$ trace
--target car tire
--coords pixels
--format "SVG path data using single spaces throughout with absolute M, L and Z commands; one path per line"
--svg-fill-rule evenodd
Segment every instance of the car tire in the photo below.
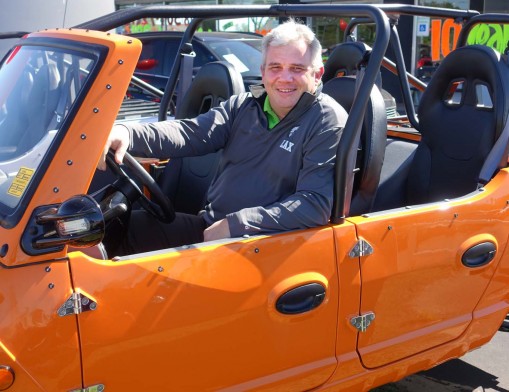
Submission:
M 505 318 L 500 329 L 502 331 L 504 331 L 509 332 L 509 313 Z

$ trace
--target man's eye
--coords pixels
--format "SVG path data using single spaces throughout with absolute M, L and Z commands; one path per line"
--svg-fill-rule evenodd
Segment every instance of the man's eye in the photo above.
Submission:
M 274 72 L 276 71 L 280 71 L 281 69 L 281 67 L 279 66 L 269 66 L 269 70 Z
M 291 72 L 296 73 L 302 73 L 306 71 L 306 68 L 304 67 L 292 67 L 290 68 Z

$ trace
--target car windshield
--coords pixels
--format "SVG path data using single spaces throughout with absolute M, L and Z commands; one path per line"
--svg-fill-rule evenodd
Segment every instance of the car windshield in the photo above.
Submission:
M 247 40 L 231 40 L 209 41 L 208 46 L 215 52 L 217 56 L 231 63 L 239 70 L 243 77 L 260 77 L 261 57 L 261 40 L 257 39 Z
M 66 115 L 88 77 L 93 61 L 82 54 L 37 46 L 16 46 L 0 67 L 0 204 L 2 210 L 15 208 L 20 202 L 63 123 Z

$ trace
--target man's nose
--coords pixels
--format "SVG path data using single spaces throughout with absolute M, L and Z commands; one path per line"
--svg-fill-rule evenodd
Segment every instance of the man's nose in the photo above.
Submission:
M 290 70 L 289 68 L 283 68 L 280 74 L 280 79 L 285 80 L 292 80 L 293 78 L 293 74 Z

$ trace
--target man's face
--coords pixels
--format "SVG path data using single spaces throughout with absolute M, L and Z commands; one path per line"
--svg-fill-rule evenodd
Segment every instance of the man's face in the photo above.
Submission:
M 262 79 L 270 101 L 271 107 L 281 120 L 296 104 L 304 92 L 314 93 L 323 73 L 323 67 L 317 72 L 313 71 L 311 53 L 304 41 L 297 42 L 293 42 L 288 45 L 276 46 L 269 46 L 266 53 L 266 60 L 261 69 Z

